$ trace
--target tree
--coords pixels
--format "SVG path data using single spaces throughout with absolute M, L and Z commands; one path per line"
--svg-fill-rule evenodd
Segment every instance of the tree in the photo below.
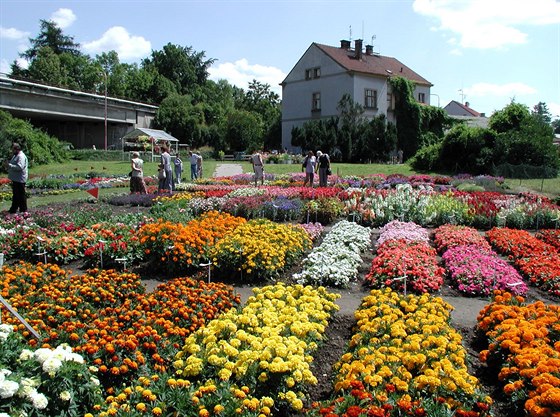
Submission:
M 200 105 L 194 105 L 190 96 L 186 95 L 171 94 L 163 100 L 158 110 L 154 119 L 154 123 L 155 127 L 165 130 L 180 140 L 180 142 L 188 144 L 193 147 L 197 147 L 202 146 L 204 137 L 203 132 L 205 128 L 204 111 Z
M 537 118 L 541 120 L 541 122 L 550 125 L 552 122 L 552 115 L 548 109 L 547 105 L 543 102 L 540 102 L 533 107 L 532 115 Z
M 31 45 L 31 47 L 27 50 L 19 55 L 31 62 L 38 54 L 41 48 L 48 47 L 52 50 L 54 54 L 59 55 L 63 53 L 69 53 L 73 55 L 81 55 L 79 49 L 80 45 L 74 41 L 74 38 L 63 34 L 62 30 L 54 22 L 45 20 L 40 20 L 40 34 L 35 38 L 28 38 Z
M 510 132 L 514 130 L 520 130 L 522 125 L 529 119 L 530 115 L 528 107 L 522 104 L 513 101 L 502 110 L 493 113 L 489 120 L 488 127 L 499 133 Z
M 441 160 L 438 165 L 445 170 L 451 172 L 465 172 L 473 174 L 481 174 L 490 172 L 494 161 L 493 155 L 495 146 L 496 136 L 495 132 L 489 129 L 478 127 L 470 127 L 463 124 L 454 127 L 446 134 L 441 147 Z
M 212 65 L 215 60 L 213 59 L 204 60 L 205 52 L 194 52 L 191 47 L 184 47 L 169 43 L 159 51 L 152 51 L 151 58 L 145 59 L 142 63 L 142 67 L 146 69 L 152 69 L 162 77 L 166 78 L 174 87 L 175 91 L 180 94 L 192 94 L 192 89 L 196 86 L 203 85 L 208 77 L 208 68 Z
M 365 135 L 365 131 L 364 127 L 365 123 L 363 106 L 354 101 L 349 94 L 344 94 L 337 105 L 337 109 L 340 115 L 339 122 L 339 138 L 338 142 L 342 155 L 343 160 L 347 161 L 351 161 L 354 159 L 357 147 L 354 146 L 357 143 L 363 142 L 363 135 Z
M 263 142 L 262 140 L 263 136 L 264 128 L 262 120 L 258 114 L 244 110 L 239 110 L 235 109 L 228 114 L 225 131 L 226 133 L 226 139 L 229 144 L 230 149 L 234 151 L 246 151 L 250 152 L 263 148 Z
M 414 83 L 402 77 L 391 77 L 389 80 L 395 100 L 395 113 L 397 129 L 398 147 L 403 150 L 405 160 L 416 153 L 420 146 L 421 136 L 422 132 L 421 127 L 422 120 L 420 106 L 415 100 L 413 95 L 414 87 Z

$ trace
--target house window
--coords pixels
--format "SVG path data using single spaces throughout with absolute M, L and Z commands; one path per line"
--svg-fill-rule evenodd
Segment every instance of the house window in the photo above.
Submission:
M 365 89 L 364 107 L 367 108 L 372 109 L 376 109 L 377 107 L 377 90 L 367 89 Z
M 423 103 L 425 103 L 425 93 L 418 93 L 418 102 Z
M 312 94 L 312 111 L 320 111 L 321 109 L 321 96 L 319 92 L 317 92 Z
M 320 67 L 316 67 L 314 68 L 306 69 L 305 72 L 305 79 L 308 80 L 320 78 L 321 72 Z

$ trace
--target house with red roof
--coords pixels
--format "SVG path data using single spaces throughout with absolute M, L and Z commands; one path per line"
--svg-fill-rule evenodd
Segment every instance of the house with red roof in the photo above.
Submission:
M 421 103 L 430 104 L 430 89 L 432 85 L 429 81 L 395 58 L 381 55 L 373 51 L 373 46 L 367 45 L 363 48 L 362 40 L 357 39 L 351 49 L 351 42 L 343 39 L 339 47 L 312 43 L 288 74 L 282 83 L 282 147 L 294 151 L 299 150 L 291 145 L 291 132 L 293 127 L 301 127 L 305 122 L 339 116 L 337 106 L 344 94 L 349 94 L 355 102 L 361 105 L 365 109 L 364 117 L 371 118 L 384 113 L 389 121 L 395 121 L 394 110 L 394 98 L 388 80 L 392 77 L 399 76 L 415 82 L 414 97 Z
M 488 119 L 485 115 L 485 113 L 480 113 L 471 108 L 469 102 L 465 102 L 465 105 L 452 99 L 448 105 L 443 108 L 451 117 L 462 121 L 470 126 L 487 127 L 488 125 Z

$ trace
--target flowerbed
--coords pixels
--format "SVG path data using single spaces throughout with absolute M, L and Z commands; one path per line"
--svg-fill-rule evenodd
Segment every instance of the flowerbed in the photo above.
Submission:
M 128 273 L 119 274 L 113 270 L 104 271 L 90 270 L 86 275 L 72 276 L 55 265 L 33 265 L 22 263 L 12 267 L 6 265 L 2 271 L 2 296 L 42 335 L 41 346 L 50 348 L 65 342 L 99 370 L 98 377 L 108 393 L 115 387 L 138 376 L 139 372 L 164 371 L 168 368 L 171 358 L 180 348 L 184 338 L 206 322 L 239 303 L 239 296 L 233 293 L 232 288 L 220 283 L 207 284 L 202 281 L 185 278 L 178 278 L 160 286 L 152 294 L 144 295 L 144 287 L 137 275 Z M 25 337 L 30 337 L 28 331 L 10 314 L 4 319 L 6 323 L 15 324 Z M 30 345 L 38 344 L 35 339 L 30 339 Z
M 527 294 L 528 288 L 517 271 L 493 251 L 487 241 L 474 229 L 464 226 L 446 225 L 434 230 L 434 240 L 438 249 L 443 252 L 442 259 L 454 286 L 465 295 L 472 296 L 488 296 L 496 289 L 508 290 L 517 295 Z
M 97 405 L 102 399 L 98 380 L 81 355 L 72 352 L 71 348 L 66 345 L 60 345 L 53 349 L 43 348 L 35 350 L 28 349 L 20 333 L 13 332 L 13 326 L 3 323 L 0 327 L 0 416 L 25 416 L 48 415 L 64 417 L 80 417 Z
M 377 248 L 376 256 L 373 261 L 369 272 L 364 279 L 366 285 L 375 288 L 389 287 L 396 290 L 420 293 L 437 291 L 443 283 L 444 270 L 438 264 L 436 251 L 427 242 L 428 232 L 413 223 L 406 223 L 394 221 L 384 227 L 379 238 L 382 242 Z
M 371 246 L 371 230 L 355 223 L 344 220 L 336 224 L 325 237 L 320 246 L 314 248 L 304 260 L 302 271 L 292 275 L 294 280 L 299 284 L 328 285 L 336 287 L 346 287 L 358 274 L 358 267 L 363 263 L 359 254 Z
M 488 416 L 492 400 L 483 394 L 476 378 L 468 374 L 465 350 L 461 344 L 461 336 L 449 324 L 449 312 L 451 307 L 440 299 L 425 294 L 421 296 L 409 295 L 404 297 L 389 289 L 372 291 L 363 301 L 355 315 L 358 322 L 347 351 L 335 366 L 334 395 L 331 400 L 315 405 L 308 415 L 329 417 L 346 416 L 375 416 L 379 417 L 406 416 L 453 416 L 476 417 Z
M 276 278 L 282 271 L 291 266 L 303 255 L 304 251 L 311 248 L 311 239 L 304 229 L 287 224 L 278 224 L 265 219 L 260 220 L 253 220 L 242 224 L 211 247 L 209 257 L 216 266 L 217 273 L 226 276 L 240 272 L 239 282 L 247 282 L 261 281 L 272 278 Z
M 309 286 L 277 284 L 253 290 L 255 295 L 249 298 L 241 311 L 231 310 L 188 337 L 181 352 L 176 355 L 174 363 L 175 374 L 162 377 L 142 378 L 137 385 L 111 398 L 99 416 L 139 416 L 144 410 L 156 415 L 170 416 L 181 415 L 190 416 L 231 415 L 248 416 L 286 415 L 287 410 L 301 411 L 307 388 L 317 382 L 310 370 L 311 354 L 317 349 L 330 317 L 338 308 L 333 301 L 339 296 L 327 292 L 324 288 L 313 289 Z
M 487 348 L 480 352 L 480 357 L 494 373 L 498 373 L 498 379 L 505 395 L 511 399 L 511 406 L 518 413 L 533 417 L 554 416 L 560 414 L 560 356 L 559 352 L 560 336 L 560 307 L 555 305 L 546 305 L 540 301 L 532 304 L 524 304 L 523 297 L 515 297 L 508 293 L 496 292 L 493 302 L 483 309 L 478 316 L 478 330 L 486 336 Z
M 554 246 L 548 244 L 534 237 L 526 231 L 506 228 L 494 228 L 487 232 L 487 236 L 491 244 L 501 253 L 510 256 L 513 260 L 517 268 L 529 279 L 530 283 L 547 291 L 551 294 L 556 296 L 560 296 L 560 255 Z

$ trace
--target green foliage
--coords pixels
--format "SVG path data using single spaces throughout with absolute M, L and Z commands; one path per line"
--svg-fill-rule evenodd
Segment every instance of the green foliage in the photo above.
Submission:
M 409 160 L 410 165 L 416 170 L 423 171 L 435 171 L 441 169 L 441 161 L 442 143 L 434 143 L 436 144 L 429 145 L 422 148 Z
M 397 122 L 397 127 L 398 147 L 403 150 L 405 160 L 414 155 L 419 148 L 421 133 L 421 113 L 420 106 L 413 97 L 414 87 L 414 83 L 402 77 L 391 77 L 389 81 L 395 100 L 395 114 Z
M 489 173 L 493 162 L 493 155 L 495 144 L 495 135 L 493 131 L 478 127 L 470 127 L 463 124 L 454 127 L 448 132 L 443 141 L 441 149 L 441 156 L 440 167 L 447 171 L 454 172 L 466 172 L 474 174 Z
M 227 124 L 225 128 L 226 136 L 232 151 L 246 151 L 250 152 L 263 148 L 263 136 L 264 128 L 262 120 L 259 114 L 243 110 L 234 110 L 228 115 Z
M 66 150 L 67 144 L 60 142 L 55 138 L 38 129 L 35 128 L 29 123 L 21 119 L 13 118 L 8 112 L 0 111 L 0 151 L 3 156 L 7 158 L 11 153 L 10 149 L 13 142 L 18 142 L 27 156 L 30 166 L 53 163 L 59 163 L 68 159 L 68 154 Z
M 339 200 L 341 199 L 330 197 L 325 197 L 308 201 L 304 206 L 302 210 L 304 217 L 303 221 L 305 222 L 309 221 L 318 222 L 324 225 L 332 223 L 333 221 L 341 216 L 344 210 L 344 203 Z

